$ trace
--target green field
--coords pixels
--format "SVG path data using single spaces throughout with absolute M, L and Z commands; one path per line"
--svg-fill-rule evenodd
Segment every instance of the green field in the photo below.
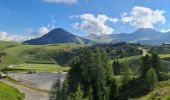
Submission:
M 21 64 L 17 66 L 10 69 L 11 70 L 35 70 L 41 72 L 67 72 L 69 69 L 69 67 L 62 67 L 55 64 Z
M 134 99 L 137 100 L 170 100 L 170 94 L 169 96 L 170 92 L 170 80 L 162 82 L 161 82 L 157 84 L 154 88 L 152 92 L 149 93 L 149 94 L 138 99 Z
M 131 61 L 140 59 L 142 56 L 143 55 L 136 55 L 138 56 L 133 56 L 119 59 L 119 62 L 122 63 L 130 62 Z M 108 63 L 113 64 L 111 63 L 115 60 L 112 60 Z
M 3 64 L 0 65 L 3 66 L 3 67 L 8 65 L 15 64 L 15 65 L 24 63 L 28 61 L 29 62 L 46 63 L 59 63 L 54 60 L 54 59 L 56 55 L 62 52 L 68 52 L 72 50 L 77 48 L 84 47 L 84 45 L 73 43 L 57 44 L 41 45 L 24 45 L 19 43 L 11 42 L 0 42 L 0 52 L 6 52 L 7 54 L 8 55 L 3 58 Z
M 143 56 L 141 55 L 136 55 L 138 56 L 133 56 L 120 59 L 119 60 L 120 63 L 128 62 L 134 60 L 139 59 Z
M 24 100 L 25 95 L 15 88 L 7 85 L 1 82 L 0 83 L 0 100 Z
M 170 58 L 170 54 L 160 54 L 159 56 L 162 58 Z

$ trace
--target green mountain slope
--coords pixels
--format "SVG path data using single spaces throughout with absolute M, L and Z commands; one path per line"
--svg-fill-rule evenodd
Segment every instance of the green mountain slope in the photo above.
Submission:
M 25 44 L 38 45 L 50 44 L 63 43 L 74 43 L 85 44 L 89 44 L 94 43 L 93 41 L 86 39 L 85 39 L 81 37 L 76 36 L 73 34 L 61 28 L 57 28 L 53 30 L 41 37 L 29 40 L 24 42 Z
M 23 94 L 18 90 L 15 88 L 11 86 L 9 86 L 4 83 L 0 82 L 0 100 L 24 100 L 24 94 Z
M 170 100 L 170 80 L 167 81 L 161 82 L 156 85 L 153 90 L 154 91 L 152 91 L 148 94 L 147 95 L 142 97 L 136 100 Z

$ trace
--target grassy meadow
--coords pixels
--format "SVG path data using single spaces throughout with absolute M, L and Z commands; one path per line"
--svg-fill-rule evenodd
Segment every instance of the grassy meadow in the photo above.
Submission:
M 71 43 L 61 44 L 57 44 L 41 45 L 24 45 L 19 43 L 11 42 L 0 42 L 0 52 L 6 52 L 7 54 L 7 56 L 5 56 L 3 62 L 5 64 L 1 64 L 1 66 L 6 66 L 12 64 L 14 64 L 15 65 L 24 63 L 28 61 L 29 62 L 46 63 L 56 63 L 56 62 L 51 56 L 55 55 L 61 52 L 65 52 L 69 51 L 73 49 L 79 48 L 84 46 L 85 45 Z
M 17 66 L 10 69 L 18 70 L 16 69 L 25 70 L 35 70 L 41 72 L 65 72 L 69 70 L 69 67 L 62 67 L 55 64 L 21 64 Z
M 170 100 L 170 94 L 169 96 L 170 92 L 170 80 L 162 82 L 161 82 L 155 85 L 154 89 L 148 94 L 147 95 L 140 98 L 137 100 Z
M 9 86 L 4 83 L 0 82 L 0 100 L 24 100 L 25 95 L 22 93 L 17 89 L 11 86 Z

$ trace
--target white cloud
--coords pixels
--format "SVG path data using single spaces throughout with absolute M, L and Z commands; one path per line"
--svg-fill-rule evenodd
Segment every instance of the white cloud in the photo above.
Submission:
M 128 14 L 126 13 L 122 14 L 122 22 L 126 23 L 130 23 L 130 25 L 132 25 L 138 28 L 153 28 L 155 24 L 160 23 L 164 24 L 166 21 L 164 14 L 165 12 L 162 10 L 153 10 L 149 8 L 137 6 L 136 7 L 135 6 L 131 12 L 130 12 L 129 16 L 127 16 Z
M 80 22 L 78 22 L 72 25 L 77 29 L 79 29 L 84 31 L 90 34 L 99 34 L 97 35 L 111 34 L 114 30 L 114 29 L 108 26 L 107 23 L 107 22 L 111 22 L 114 23 L 118 22 L 118 19 L 116 18 L 112 18 L 105 15 L 99 15 L 95 16 L 92 14 L 81 14 L 83 15 L 75 16 L 76 15 L 69 17 L 72 18 L 80 18 L 82 22 L 78 23 Z
M 33 32 L 29 35 L 18 35 L 17 33 L 17 35 L 3 31 L 0 31 L 0 41 L 10 41 L 21 42 L 31 39 L 39 37 L 44 35 L 48 33 L 49 31 L 50 30 L 46 27 L 40 27 L 40 28 L 36 30 L 38 31 Z
M 0 41 L 12 41 L 21 42 L 32 39 L 40 37 L 46 34 L 50 31 L 54 29 L 55 27 L 56 29 L 55 23 L 55 19 L 52 19 L 50 23 L 46 26 L 41 27 L 36 30 L 34 30 L 31 28 L 25 29 L 25 32 L 30 34 L 25 35 L 17 34 L 9 33 L 4 31 L 0 31 Z
M 41 27 L 34 32 L 32 33 L 34 37 L 40 37 L 48 33 L 49 31 L 50 30 L 46 27 L 45 26 Z
M 162 29 L 161 32 L 163 33 L 170 32 L 170 29 Z
M 35 31 L 31 30 L 33 32 L 29 32 L 32 33 L 32 38 L 35 38 L 40 37 L 46 34 L 50 31 L 56 28 L 55 24 L 56 20 L 53 18 L 52 18 L 50 23 L 48 25 L 41 27 L 36 30 Z
M 1 31 L 0 34 L 0 41 L 12 41 L 21 42 L 29 39 L 29 37 L 27 36 L 17 35 L 13 35 L 4 31 Z
M 52 30 L 56 28 L 56 24 L 55 26 L 56 21 L 57 20 L 53 19 L 51 21 L 47 26 L 49 30 Z
M 76 4 L 77 2 L 77 0 L 43 0 L 44 2 L 53 3 L 57 3 L 58 5 L 58 3 L 71 4 Z

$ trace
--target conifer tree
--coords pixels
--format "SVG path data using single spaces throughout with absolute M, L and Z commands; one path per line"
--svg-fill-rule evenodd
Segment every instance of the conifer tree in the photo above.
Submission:
M 141 71 L 141 77 L 145 77 L 148 70 L 151 68 L 152 62 L 150 55 L 147 54 L 147 55 L 142 58 L 142 62 Z
M 161 60 L 157 53 L 152 53 L 152 66 L 155 70 L 157 74 L 158 76 L 161 69 Z
M 61 100 L 61 94 L 62 96 L 61 89 L 61 83 L 59 78 L 56 82 L 54 82 L 51 88 L 49 100 Z
M 130 78 L 131 72 L 130 68 L 128 64 L 126 64 L 123 66 L 122 73 L 122 86 L 127 86 L 129 81 L 130 81 Z
M 158 82 L 158 78 L 155 70 L 156 69 L 150 68 L 147 73 L 145 79 L 145 81 L 147 89 L 152 89 L 154 85 Z

